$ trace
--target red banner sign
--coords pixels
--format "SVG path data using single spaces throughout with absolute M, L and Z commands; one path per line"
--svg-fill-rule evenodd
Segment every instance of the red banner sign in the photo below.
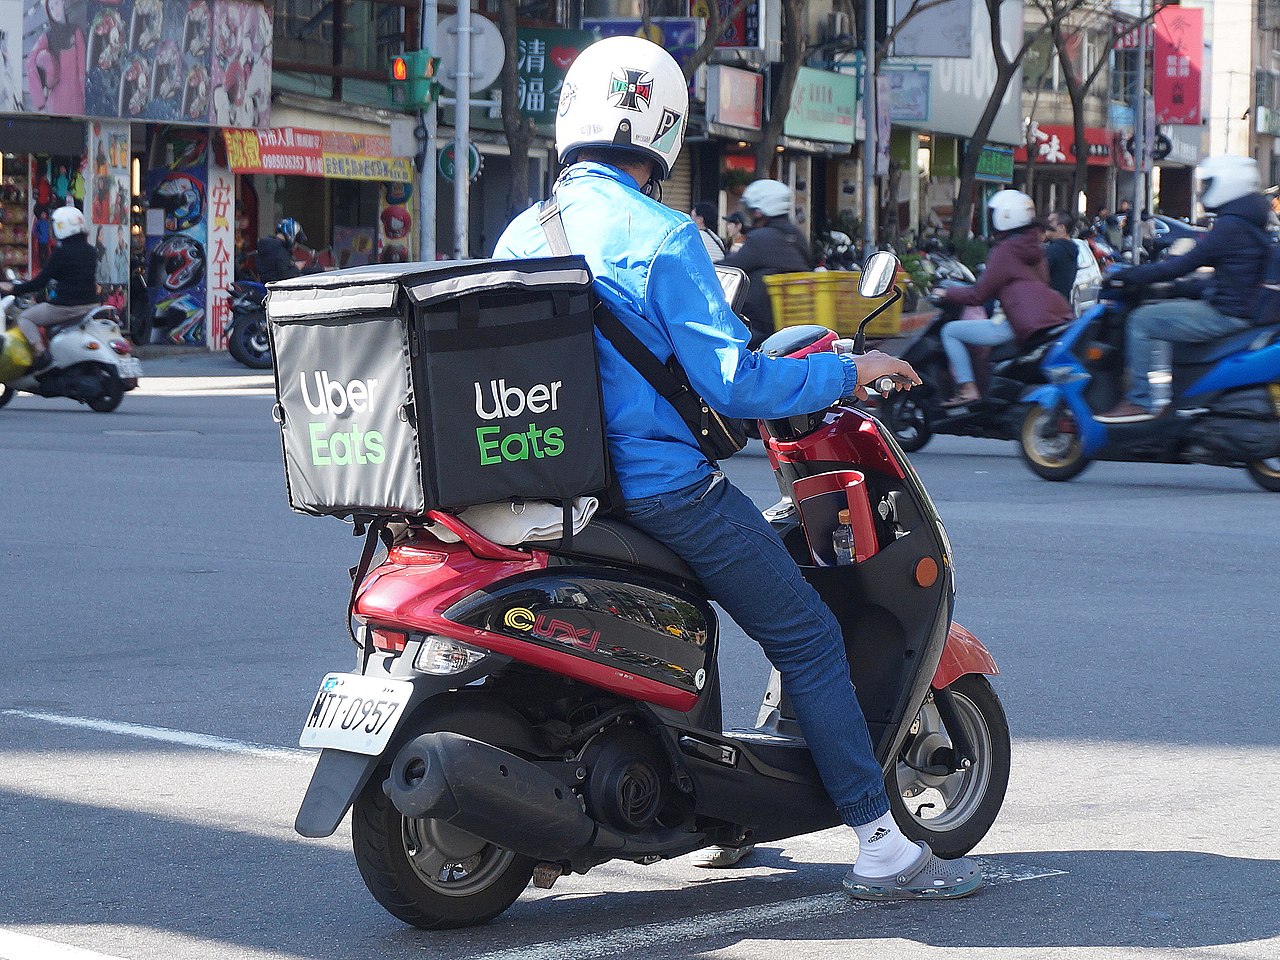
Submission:
M 1030 134 L 1037 163 L 1075 165 L 1077 150 L 1073 126 L 1041 125 L 1032 121 Z M 1088 165 L 1105 166 L 1112 164 L 1113 139 L 1111 132 L 1104 128 L 1086 127 L 1085 132 Z M 1026 144 L 1015 149 L 1014 156 L 1015 163 L 1027 163 L 1028 156 Z
M 286 127 L 255 130 L 227 129 L 222 132 L 227 151 L 228 165 L 233 172 L 292 175 L 324 176 L 324 160 L 323 141 L 321 132 Z
M 1203 8 L 1163 7 L 1155 16 L 1155 30 L 1153 90 L 1157 122 L 1163 124 L 1201 124 L 1201 73 L 1203 54 Z

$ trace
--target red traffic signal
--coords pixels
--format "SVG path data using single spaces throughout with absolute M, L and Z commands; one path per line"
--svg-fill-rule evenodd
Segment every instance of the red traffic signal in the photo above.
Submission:
M 409 74 L 409 66 L 405 56 L 395 56 L 392 61 L 390 74 L 393 81 L 407 81 Z

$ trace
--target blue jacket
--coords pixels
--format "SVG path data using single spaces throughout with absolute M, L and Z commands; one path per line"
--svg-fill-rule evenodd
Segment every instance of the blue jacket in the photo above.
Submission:
M 748 350 L 749 331 L 729 307 L 698 232 L 689 217 L 644 196 L 631 176 L 604 164 L 583 161 L 570 167 L 559 179 L 556 190 L 570 247 L 587 259 L 598 295 L 664 364 L 674 352 L 696 390 L 722 415 L 744 418 L 777 418 L 820 410 L 855 390 L 856 370 L 851 357 L 820 353 L 802 359 L 770 358 Z M 679 415 L 597 331 L 596 337 L 611 459 L 625 499 L 647 498 L 686 487 L 711 474 L 712 468 Z M 534 207 L 517 216 L 499 240 L 493 256 L 500 258 L 550 257 L 551 253 Z
M 1220 206 L 1213 228 L 1198 241 L 1193 249 L 1184 255 L 1122 271 L 1114 275 L 1125 282 L 1143 285 L 1177 279 L 1205 265 L 1214 269 L 1213 279 L 1206 285 L 1204 296 L 1220 313 L 1257 322 L 1259 298 L 1268 250 L 1265 239 L 1271 211 L 1270 203 L 1260 193 L 1251 193 Z

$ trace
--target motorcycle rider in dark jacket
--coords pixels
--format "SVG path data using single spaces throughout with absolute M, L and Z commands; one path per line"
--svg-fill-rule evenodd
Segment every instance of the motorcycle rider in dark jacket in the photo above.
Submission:
M 301 272 L 294 262 L 291 252 L 296 243 L 304 238 L 304 233 L 299 223 L 294 218 L 285 218 L 277 224 L 274 236 L 261 238 L 257 245 L 257 270 L 261 283 L 266 283 L 298 276 Z
M 1141 285 L 1173 280 L 1206 266 L 1214 268 L 1213 278 L 1200 286 L 1201 298 L 1166 300 L 1138 307 L 1128 317 L 1126 351 L 1130 388 L 1125 400 L 1096 420 L 1106 423 L 1131 423 L 1154 418 L 1149 376 L 1153 365 L 1153 339 L 1171 342 L 1203 342 L 1217 339 L 1249 328 L 1255 324 L 1269 241 L 1267 231 L 1272 205 L 1259 191 L 1260 179 L 1256 161 L 1249 157 L 1219 155 L 1206 159 L 1196 171 L 1202 183 L 1201 197 L 1205 208 L 1218 214 L 1214 227 L 1185 255 L 1117 272 L 1111 279 L 1123 283 Z
M 743 310 L 752 334 L 749 346 L 754 349 L 775 330 L 772 307 L 764 277 L 774 274 L 812 270 L 809 241 L 790 219 L 793 203 L 790 187 L 776 180 L 755 180 L 743 191 L 742 204 L 753 223 L 741 248 L 724 259 L 722 264 L 740 268 L 747 273 L 750 283 Z

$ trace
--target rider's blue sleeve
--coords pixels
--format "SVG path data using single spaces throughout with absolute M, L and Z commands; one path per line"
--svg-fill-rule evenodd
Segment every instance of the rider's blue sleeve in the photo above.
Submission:
M 853 357 L 820 352 L 801 359 L 770 358 L 748 349 L 749 331 L 730 308 L 694 225 L 689 221 L 671 232 L 653 259 L 645 289 L 646 315 L 659 319 L 668 334 L 677 357 L 697 392 L 723 415 L 744 418 L 777 418 L 817 411 L 854 392 L 858 379 Z

